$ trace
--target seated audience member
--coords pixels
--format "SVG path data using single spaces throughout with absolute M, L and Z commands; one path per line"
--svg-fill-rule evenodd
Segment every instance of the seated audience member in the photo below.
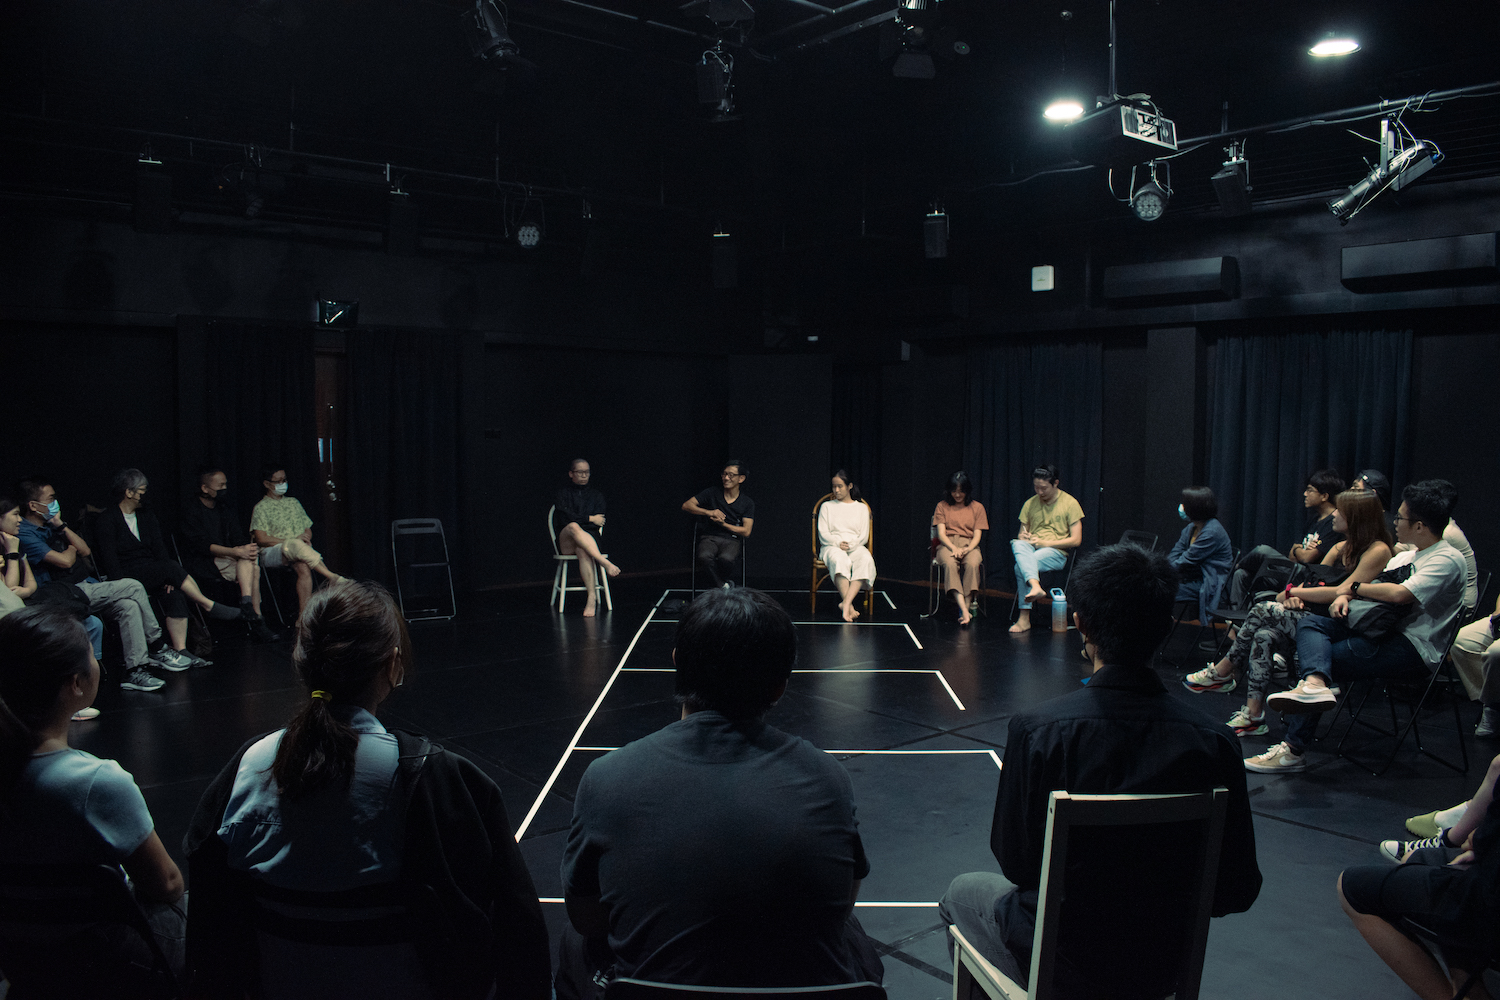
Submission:
M 1500 662 L 1500 600 L 1497 600 L 1494 611 L 1489 617 L 1483 617 L 1460 629 L 1451 651 L 1450 656 L 1471 695 L 1476 695 L 1484 707 L 1481 718 L 1475 730 L 1475 736 L 1486 737 L 1500 736 L 1500 670 L 1496 669 Z
M 16 501 L 0 496 L 0 552 L 3 556 L 3 587 L 0 587 L 0 618 L 25 606 L 25 600 L 35 593 L 37 584 L 30 564 L 20 549 L 19 530 L 22 518 L 19 506 Z
M 683 503 L 681 509 L 701 518 L 695 555 L 698 571 L 712 582 L 713 587 L 731 587 L 741 554 L 743 540 L 751 536 L 755 514 L 755 502 L 741 490 L 746 477 L 745 464 L 738 459 L 730 459 L 721 471 L 721 485 L 701 492 Z
M 104 510 L 95 521 L 95 540 L 99 568 L 112 578 L 129 578 L 139 581 L 148 594 L 157 596 L 163 609 L 168 640 L 172 648 L 192 661 L 191 666 L 207 666 L 210 662 L 186 651 L 189 600 L 197 604 L 211 617 L 223 620 L 236 620 L 242 617 L 239 609 L 213 601 L 204 594 L 182 565 L 170 559 L 157 518 L 144 505 L 149 484 L 146 478 L 138 469 L 124 469 L 115 475 L 112 486 L 116 504 Z M 163 664 L 164 669 L 172 670 L 185 668 Z
M 1442 537 L 1463 556 L 1466 564 L 1464 603 L 1466 609 L 1475 611 L 1479 598 L 1477 561 L 1465 534 L 1459 527 L 1457 521 L 1451 517 Z M 1389 509 L 1390 487 L 1388 478 L 1377 470 L 1363 470 L 1355 480 L 1356 484 L 1364 483 L 1364 488 L 1373 490 L 1380 496 L 1383 508 Z M 1464 680 L 1471 698 L 1478 698 L 1482 680 L 1476 675 L 1465 675 Z M 1395 553 L 1412 550 L 1413 546 L 1408 543 L 1395 546 Z M 1454 505 L 1456 506 L 1456 491 L 1450 483 L 1449 487 Z
M 1372 582 L 1392 557 L 1392 540 L 1381 503 L 1372 491 L 1351 489 L 1339 495 L 1333 521 L 1335 530 L 1346 536 L 1330 550 L 1321 565 L 1330 569 L 1333 578 L 1315 585 L 1289 587 L 1272 600 L 1255 604 L 1236 634 L 1232 647 L 1220 661 L 1184 677 L 1183 686 L 1195 693 L 1235 690 L 1235 671 L 1246 672 L 1247 698 L 1244 706 L 1233 714 L 1227 724 L 1238 736 L 1261 735 L 1269 731 L 1264 716 L 1265 700 L 1275 662 L 1290 663 L 1295 654 L 1297 625 L 1307 605 L 1329 606 L 1336 597 L 1338 583 Z
M 134 894 L 175 972 L 181 972 L 186 901 L 183 877 L 159 838 L 145 800 L 132 777 L 115 762 L 69 747 L 69 723 L 76 712 L 89 706 L 98 691 L 100 671 L 83 627 L 66 610 L 46 605 L 18 610 L 0 619 L 0 857 L 8 864 L 45 865 L 119 865 L 129 875 Z M 52 982 L 60 975 L 77 988 L 95 982 L 102 997 L 121 985 L 127 965 L 150 965 L 149 945 L 134 935 L 92 934 L 52 944 L 41 938 L 22 953 L 4 957 L 5 972 L 21 984 L 32 969 Z M 53 995 L 27 990 L 27 995 Z
M 184 843 L 193 880 L 194 911 L 187 948 L 195 986 L 204 996 L 243 996 L 243 986 L 269 967 L 276 975 L 277 996 L 405 996 L 545 1000 L 550 996 L 547 933 L 534 887 L 513 836 L 499 787 L 470 761 L 409 733 L 386 730 L 374 714 L 410 670 L 412 644 L 392 595 L 377 584 L 346 582 L 317 592 L 298 621 L 293 663 L 309 695 L 286 729 L 250 740 L 229 762 L 203 795 Z M 262 937 L 247 925 L 251 885 L 329 894 L 397 882 L 418 886 L 415 945 L 349 946 L 341 957 Z
M 1238 747 L 1223 727 L 1173 698 L 1152 669 L 1152 657 L 1170 632 L 1178 577 L 1164 555 L 1124 544 L 1101 548 L 1080 559 L 1071 576 L 1068 599 L 1095 669 L 1086 687 L 1014 715 L 1010 720 L 991 833 L 991 847 L 1004 875 L 980 871 L 957 876 L 939 903 L 943 922 L 956 924 L 978 951 L 1016 982 L 1028 982 L 1045 848 L 1049 795 L 1057 789 L 1079 794 L 1201 793 L 1223 785 L 1229 793 L 1212 914 L 1245 912 L 1258 897 L 1262 880 L 1257 864 L 1252 817 Z M 1162 996 L 1171 991 L 1177 956 L 1155 953 L 1149 920 L 1122 921 L 1115 907 L 1101 907 L 1096 919 L 1073 910 L 1074 935 L 1061 941 L 1058 955 L 1060 984 L 1066 996 Z M 1152 830 L 1132 835 L 1127 848 L 1140 862 L 1141 878 L 1182 870 L 1180 849 Z M 1120 900 L 1130 900 L 1132 873 L 1120 871 Z
M 868 547 L 870 539 L 870 508 L 860 500 L 859 489 L 845 469 L 839 469 L 831 477 L 831 498 L 819 506 L 817 525 L 820 552 L 819 556 L 841 597 L 840 612 L 844 620 L 852 622 L 860 614 L 852 605 L 862 587 L 872 587 L 876 576 L 875 564 Z
M 194 662 L 188 656 L 162 644 L 162 632 L 142 584 L 134 579 L 99 580 L 90 575 L 86 560 L 92 553 L 86 542 L 61 518 L 60 503 L 52 486 L 40 477 L 32 477 L 17 484 L 17 500 L 22 503 L 23 519 L 18 532 L 21 546 L 38 582 L 38 592 L 33 599 L 44 599 L 48 583 L 67 583 L 77 588 L 88 602 L 88 611 L 96 624 L 93 628 L 85 621 L 97 660 L 102 653 L 102 617 L 116 623 L 122 640 L 125 671 L 120 684 L 122 689 L 149 692 L 161 689 L 166 683 L 149 671 L 148 666 L 171 670 L 186 670 Z
M 1380 850 L 1387 859 L 1401 862 L 1394 870 L 1388 863 L 1351 867 L 1340 874 L 1336 890 L 1345 913 L 1371 948 L 1422 1000 L 1446 1000 L 1467 988 L 1467 997 L 1486 1000 L 1490 997 L 1481 979 L 1493 954 L 1496 931 L 1494 909 L 1500 876 L 1500 807 L 1494 800 L 1494 787 L 1500 772 L 1500 757 L 1494 759 L 1480 789 L 1456 826 L 1427 841 L 1382 843 Z M 1414 920 L 1439 936 L 1446 970 L 1426 947 L 1397 926 L 1402 917 Z
M 257 642 L 272 642 L 279 638 L 265 623 L 260 610 L 260 572 L 258 564 L 259 547 L 252 541 L 238 516 L 228 492 L 227 477 L 223 470 L 205 465 L 198 472 L 198 490 L 182 507 L 181 529 L 186 567 L 203 589 L 221 593 L 232 588 L 236 589 L 241 614 L 250 624 L 251 635 Z
M 590 485 L 591 469 L 587 460 L 579 458 L 571 462 L 568 474 L 570 485 L 562 487 L 555 494 L 553 523 L 556 533 L 559 552 L 565 555 L 575 555 L 586 594 L 583 617 L 591 617 L 596 615 L 596 571 L 601 567 L 611 578 L 620 575 L 620 568 L 603 556 L 598 541 L 605 523 L 605 499 L 602 492 Z
M 1169 562 L 1177 569 L 1180 583 L 1174 600 L 1197 604 L 1200 620 L 1208 622 L 1210 610 L 1221 606 L 1222 593 L 1233 563 L 1233 548 L 1226 530 L 1216 517 L 1218 508 L 1216 496 L 1209 487 L 1187 487 L 1182 492 L 1178 512 L 1181 519 L 1188 522 L 1168 556 Z
M 1303 491 L 1304 508 L 1314 511 L 1314 521 L 1302 539 L 1287 551 L 1286 557 L 1303 564 L 1322 562 L 1330 548 L 1343 538 L 1333 527 L 1332 518 L 1335 497 L 1345 489 L 1344 481 L 1334 469 L 1321 469 L 1310 475 Z M 1268 545 L 1259 545 L 1243 556 L 1230 582 L 1229 597 L 1234 607 L 1241 607 L 1248 596 L 1247 590 L 1266 558 L 1279 558 L 1283 553 Z
M 264 495 L 253 508 L 250 526 L 253 539 L 257 546 L 260 565 L 270 568 L 283 568 L 289 566 L 295 571 L 299 613 L 305 607 L 312 593 L 312 573 L 316 572 L 331 584 L 345 579 L 327 568 L 321 555 L 311 545 L 313 522 L 297 499 L 287 496 L 288 486 L 286 472 L 281 466 L 273 464 L 263 468 Z
M 935 554 L 941 570 L 940 587 L 943 593 L 952 595 L 959 609 L 959 623 L 966 626 L 971 620 L 971 610 L 983 580 L 981 542 L 984 534 L 989 528 L 984 505 L 973 498 L 974 488 L 966 472 L 958 471 L 949 477 L 943 496 L 936 505 L 932 522 L 936 529 L 938 546 Z
M 681 720 L 595 760 L 581 778 L 562 863 L 562 883 L 570 925 L 562 930 L 556 986 L 558 1000 L 601 996 L 605 974 L 685 985 L 725 987 L 807 987 L 882 980 L 882 962 L 852 912 L 861 880 L 870 872 L 857 827 L 850 777 L 836 760 L 805 741 L 771 728 L 763 719 L 785 692 L 796 656 L 795 626 L 780 605 L 758 590 L 708 590 L 683 608 L 673 653 Z
M 1034 600 L 1047 596 L 1038 579 L 1041 571 L 1062 568 L 1066 563 L 1066 550 L 1075 549 L 1082 544 L 1082 520 L 1085 515 L 1076 499 L 1059 488 L 1059 474 L 1056 466 L 1046 465 L 1033 469 L 1032 481 L 1035 494 L 1024 503 L 1018 517 L 1021 524 L 1017 537 L 1011 541 L 1019 607 L 1018 618 L 1009 631 L 1017 634 L 1031 628 L 1030 609 Z
M 1328 686 L 1333 682 L 1379 677 L 1425 679 L 1442 653 L 1448 630 L 1461 611 L 1465 568 L 1461 555 L 1441 537 L 1452 503 L 1451 484 L 1436 479 L 1407 486 L 1395 521 L 1397 540 L 1414 544 L 1415 550 L 1396 555 L 1374 582 L 1362 584 L 1349 580 L 1339 585 L 1327 618 L 1313 615 L 1303 617 L 1297 625 L 1297 650 L 1301 680 L 1295 688 L 1269 696 L 1268 708 L 1289 714 L 1285 742 L 1245 761 L 1247 769 L 1268 773 L 1306 769 L 1304 754 L 1316 728 L 1317 714 L 1335 707 L 1336 697 Z M 1404 616 L 1385 637 L 1372 640 L 1348 624 L 1351 599 L 1401 606 Z

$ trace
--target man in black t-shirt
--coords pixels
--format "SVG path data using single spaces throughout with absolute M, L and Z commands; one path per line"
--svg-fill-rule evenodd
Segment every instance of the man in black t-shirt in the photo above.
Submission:
M 785 692 L 797 654 L 795 629 L 787 612 L 763 592 L 740 588 L 705 592 L 687 605 L 680 616 L 673 655 L 680 720 L 593 761 L 580 780 L 560 874 L 569 923 L 561 932 L 556 990 L 559 1000 L 599 997 L 601 979 L 615 976 L 686 985 L 725 987 L 812 987 L 883 979 L 881 960 L 854 916 L 854 901 L 870 868 L 858 830 L 851 781 L 840 762 L 804 740 L 772 728 L 763 719 Z
M 281 638 L 266 625 L 261 615 L 260 572 L 257 560 L 258 548 L 252 541 L 229 496 L 227 476 L 223 470 L 206 464 L 198 470 L 198 491 L 183 504 L 180 528 L 183 544 L 182 556 L 184 564 L 203 590 L 218 599 L 230 600 L 232 595 L 237 595 L 243 617 L 248 621 L 251 635 L 257 642 L 273 642 Z
M 730 586 L 741 551 L 742 541 L 751 535 L 755 511 L 754 501 L 740 490 L 746 477 L 745 465 L 738 458 L 727 461 L 721 475 L 721 488 L 708 488 L 682 504 L 682 510 L 700 517 L 701 521 L 695 556 L 699 570 L 712 581 L 715 587 Z
M 1315 512 L 1315 520 L 1301 539 L 1287 551 L 1286 558 L 1304 564 L 1319 563 L 1336 544 L 1344 539 L 1344 535 L 1333 528 L 1334 500 L 1345 488 L 1345 482 L 1335 469 L 1321 469 L 1310 475 L 1303 491 L 1304 507 Z M 1280 558 L 1283 553 L 1268 545 L 1259 545 L 1242 558 L 1230 581 L 1229 594 L 1231 606 L 1241 607 L 1247 595 L 1246 591 L 1266 558 Z

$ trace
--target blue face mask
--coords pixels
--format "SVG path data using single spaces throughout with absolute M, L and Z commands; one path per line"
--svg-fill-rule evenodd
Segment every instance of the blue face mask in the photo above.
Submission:
M 1184 521 L 1188 521 L 1189 518 L 1183 505 L 1179 503 L 1178 511 L 1179 517 Z
M 56 498 L 48 505 L 47 512 L 47 516 L 49 520 L 60 515 L 60 503 Z

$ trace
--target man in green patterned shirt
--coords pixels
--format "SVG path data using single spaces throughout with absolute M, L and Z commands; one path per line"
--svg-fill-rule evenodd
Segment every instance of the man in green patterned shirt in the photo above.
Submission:
M 250 528 L 259 550 L 259 561 L 262 566 L 273 568 L 291 567 L 296 572 L 296 591 L 299 603 L 299 615 L 312 593 L 312 574 L 314 570 L 333 584 L 344 579 L 327 568 L 320 553 L 311 547 L 312 521 L 298 500 L 286 495 L 288 489 L 286 471 L 279 466 L 269 465 L 262 470 L 265 495 L 254 507 Z

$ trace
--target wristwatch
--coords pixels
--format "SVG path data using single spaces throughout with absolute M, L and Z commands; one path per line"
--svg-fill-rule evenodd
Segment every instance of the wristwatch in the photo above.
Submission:
M 1357 596 L 1358 591 L 1361 584 L 1360 582 L 1355 582 L 1351 584 L 1350 595 L 1352 597 Z

